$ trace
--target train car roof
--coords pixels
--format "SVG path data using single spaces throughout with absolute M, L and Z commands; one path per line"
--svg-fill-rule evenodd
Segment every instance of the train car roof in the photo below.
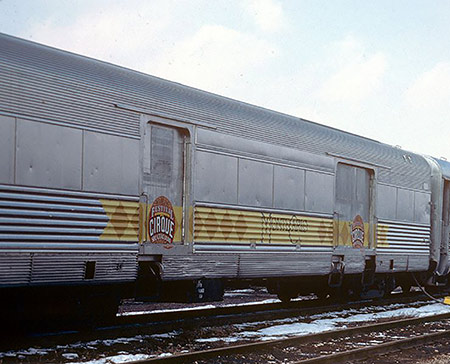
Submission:
M 335 156 L 381 166 L 379 177 L 381 181 L 421 190 L 429 178 L 429 166 L 423 157 L 367 138 L 295 117 L 224 97 L 132 70 L 0 33 L 0 112 L 20 117 L 38 119 L 74 127 L 111 133 L 133 138 L 140 138 L 140 115 L 127 109 L 134 108 L 165 117 L 213 126 L 219 132 L 269 143 L 287 146 L 314 153 Z M 127 105 L 121 108 L 116 105 Z

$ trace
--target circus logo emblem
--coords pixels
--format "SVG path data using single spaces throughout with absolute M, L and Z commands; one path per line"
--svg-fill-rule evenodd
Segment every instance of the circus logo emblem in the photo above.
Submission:
M 172 247 L 176 226 L 175 214 L 171 202 L 164 196 L 159 196 L 154 201 L 150 210 L 150 215 L 148 223 L 148 230 L 151 243 L 160 244 L 164 244 L 164 247 L 168 248 Z
M 351 239 L 353 248 L 363 248 L 364 242 L 365 233 L 364 228 L 364 223 L 362 217 L 358 214 L 354 219 L 352 224 L 351 227 Z

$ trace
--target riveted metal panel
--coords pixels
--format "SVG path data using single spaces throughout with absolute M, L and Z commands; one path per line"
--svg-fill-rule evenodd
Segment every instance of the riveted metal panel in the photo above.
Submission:
M 334 176 L 316 172 L 306 171 L 305 198 L 305 211 L 325 213 L 333 213 L 334 197 Z
M 397 198 L 397 189 L 396 187 L 378 184 L 377 189 L 377 217 L 381 219 L 390 220 L 396 220 Z
M 139 161 L 139 141 L 131 139 L 110 135 L 86 131 L 84 136 L 83 187 L 84 191 L 93 191 L 105 193 L 114 193 L 132 195 L 138 195 Z
M 238 203 L 241 205 L 253 206 L 272 207 L 273 199 L 273 166 L 269 164 L 250 160 L 240 159 L 239 162 L 239 166 Z
M 276 166 L 274 168 L 274 208 L 281 208 L 301 211 L 305 210 L 305 170 Z
M 44 187 L 49 187 L 75 189 L 81 189 L 81 165 L 82 131 L 65 127 L 28 121 L 17 119 L 17 176 L 16 181 L 18 184 Z
M 397 200 L 397 220 L 403 221 L 414 222 L 414 191 L 406 190 L 402 189 L 398 189 Z
M 199 151 L 196 153 L 195 176 L 196 200 L 199 201 L 220 203 L 237 204 L 237 191 L 238 159 L 234 157 L 220 155 L 209 152 L 203 152 Z
M 15 119 L 11 117 L 8 117 L 0 115 L 0 183 L 14 183 L 15 152 Z

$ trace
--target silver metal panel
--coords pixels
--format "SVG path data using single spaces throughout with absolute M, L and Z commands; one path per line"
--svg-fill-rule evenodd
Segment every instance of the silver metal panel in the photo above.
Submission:
M 358 167 L 340 163 L 337 165 L 336 182 L 336 204 L 335 209 L 339 216 L 339 220 L 346 221 L 351 221 L 358 215 L 362 216 L 363 221 L 369 222 L 370 190 L 370 175 L 368 170 Z
M 322 155 L 313 154 L 284 146 L 276 145 L 273 143 L 261 142 L 254 139 L 243 138 L 229 135 L 205 129 L 197 128 L 197 143 L 200 145 L 206 145 L 217 150 L 232 152 L 236 152 L 242 155 L 283 163 L 289 163 L 303 167 L 308 167 L 319 170 L 324 170 L 332 172 L 334 168 L 334 162 L 332 158 Z
M 16 183 L 26 185 L 45 187 L 77 189 L 81 189 L 81 168 L 82 134 L 80 130 L 59 126 L 17 119 L 17 155 L 16 168 L 17 170 Z
M 234 204 L 237 204 L 237 200 L 238 162 L 237 158 L 206 152 L 197 151 L 195 161 L 195 196 L 197 201 Z
M 95 280 L 106 281 L 134 281 L 137 276 L 137 256 L 132 254 L 120 254 L 122 255 L 105 254 L 97 262 L 95 276 Z
M 32 273 L 30 283 L 35 284 L 51 283 L 80 282 L 87 281 L 91 282 L 118 281 L 123 282 L 132 281 L 136 278 L 137 266 L 136 256 L 128 254 L 117 255 L 109 254 L 88 254 L 75 256 L 72 254 L 47 254 L 34 254 L 32 262 Z M 93 279 L 89 280 L 84 280 L 85 270 L 85 266 L 87 261 L 96 261 L 95 274 Z
M 376 261 L 376 273 L 391 273 L 406 272 L 408 269 L 408 256 L 403 254 L 398 254 L 394 255 L 390 254 L 384 254 L 380 252 L 377 252 Z M 391 261 L 393 261 L 393 269 L 391 269 Z
M 203 254 L 201 255 L 175 256 L 164 256 L 162 261 L 163 269 L 162 279 L 172 280 L 181 279 L 214 278 L 232 278 L 238 276 L 238 268 L 239 256 L 236 254 L 226 254 L 222 255 L 214 254 Z
M 398 189 L 397 196 L 397 220 L 405 221 L 410 222 L 414 222 L 414 191 L 401 189 Z
M 356 274 L 361 273 L 364 271 L 365 265 L 365 255 L 357 252 L 351 252 L 347 251 L 344 257 L 344 261 L 345 265 L 344 272 L 346 274 Z
M 123 138 L 116 136 L 86 131 L 84 137 L 83 186 L 83 190 L 88 191 L 96 191 L 104 193 L 115 193 L 133 195 L 138 195 L 139 157 L 139 141 L 133 139 Z
M 173 119 L 179 118 L 207 124 L 215 128 L 218 133 L 293 149 L 319 156 L 328 152 L 386 167 L 380 169 L 377 177 L 380 182 L 411 189 L 428 190 L 430 168 L 423 157 L 365 138 L 324 126 L 305 120 L 250 105 L 105 63 L 72 54 L 5 35 L 0 35 L 0 109 L 4 113 L 44 119 L 51 122 L 139 137 L 140 127 L 138 114 L 128 110 L 117 108 L 113 104 L 136 106 L 158 115 L 167 115 Z
M 301 211 L 305 210 L 305 171 L 303 170 L 278 166 L 274 166 L 274 201 L 273 208 L 279 208 L 288 209 Z
M 431 198 L 430 193 L 425 193 L 414 191 L 414 222 L 422 224 L 430 224 L 430 211 L 431 205 L 430 207 Z
M 298 276 L 323 275 L 327 275 L 331 270 L 331 253 L 295 253 L 285 254 L 281 253 L 273 254 L 265 253 L 261 254 L 241 254 L 239 262 L 239 278 L 267 277 Z
M 131 282 L 135 280 L 137 272 L 137 258 L 136 254 L 130 253 L 112 253 L 102 252 L 92 253 L 55 251 L 39 252 L 30 253 L 22 249 L 22 251 L 13 253 L 7 252 L 0 252 L 0 286 L 6 287 L 12 286 L 36 285 L 53 283 L 58 284 L 91 282 L 98 283 L 110 281 L 123 282 Z M 92 261 L 96 263 L 94 279 L 85 280 L 85 269 L 87 261 Z
M 365 259 L 366 255 L 368 255 L 373 251 L 368 249 L 363 250 L 359 249 L 355 249 L 351 247 L 345 246 L 337 246 L 334 250 L 333 255 L 343 256 L 344 270 L 344 274 L 355 274 L 363 272 L 365 265 Z M 330 264 L 331 266 L 331 259 Z
M 417 255 L 409 255 L 408 258 L 408 266 L 407 271 L 410 272 L 421 272 L 425 271 L 429 269 L 429 256 L 425 256 L 425 255 L 421 256 Z
M 15 119 L 11 117 L 8 117 L 0 115 L 0 183 L 14 183 L 15 157 Z
M 205 277 L 210 278 L 238 278 L 271 277 L 310 275 L 325 275 L 329 273 L 331 268 L 331 252 L 325 253 L 281 253 L 255 253 L 233 254 L 196 254 L 188 256 L 165 256 L 163 259 L 163 279 L 192 279 Z
M 305 196 L 305 207 L 306 211 L 321 213 L 333 213 L 334 197 L 334 176 L 326 174 L 308 171 L 306 171 Z
M 14 188 L 10 186 L 0 185 L 0 250 L 5 248 L 5 243 L 33 243 L 42 247 L 51 242 L 57 243 L 70 242 L 91 242 L 97 244 L 101 242 L 100 238 L 104 233 L 112 214 L 114 207 L 104 207 L 99 199 L 92 195 L 72 194 L 66 194 L 61 190 L 42 189 L 21 187 Z M 138 225 L 136 212 L 133 223 Z M 130 237 L 131 241 L 136 241 L 137 237 Z M 109 233 L 114 235 L 114 230 Z
M 26 284 L 29 282 L 31 275 L 31 253 L 6 253 L 0 252 L 0 286 L 5 285 L 21 285 Z
M 183 194 L 185 142 L 185 135 L 179 129 L 157 125 L 147 124 L 147 128 L 145 137 L 144 158 L 143 189 L 149 197 L 150 203 L 157 197 L 162 195 L 167 197 L 174 206 L 182 206 Z
M 225 242 L 222 243 L 194 242 L 194 251 L 200 253 L 215 253 L 219 252 L 222 253 L 229 252 L 227 253 L 246 252 L 254 253 L 263 252 L 297 252 L 295 253 L 304 252 L 332 252 L 333 248 L 329 246 L 305 246 L 295 245 L 259 244 L 243 244 L 245 243 L 236 244 Z
M 377 186 L 377 201 L 376 205 L 377 209 L 377 213 L 376 214 L 379 219 L 392 220 L 396 220 L 397 198 L 397 188 L 395 187 L 379 184 Z
M 43 253 L 59 253 L 61 252 L 74 254 L 95 252 L 112 253 L 131 253 L 135 256 L 138 250 L 138 243 L 131 244 L 126 242 L 120 243 L 108 241 L 102 242 L 101 240 L 94 243 L 90 243 L 75 241 L 77 242 L 45 242 L 42 244 L 30 241 L 31 242 L 1 242 L 1 252 L 18 253 L 34 253 L 38 252 Z
M 238 203 L 243 205 L 267 207 L 272 207 L 273 199 L 273 166 L 269 164 L 243 159 L 239 159 L 239 180 Z
M 431 229 L 429 225 L 422 225 L 379 220 L 377 227 L 377 235 L 378 239 L 377 252 L 382 253 L 429 256 L 430 252 Z
M 28 187 L 13 185 L 1 185 L 1 190 L 10 192 L 8 193 L 21 192 L 25 190 L 30 194 L 35 194 L 35 200 L 38 195 L 42 195 L 47 194 L 57 196 L 63 196 L 77 197 L 82 199 L 112 199 L 122 201 L 132 201 L 139 202 L 139 196 L 130 196 L 113 194 L 93 193 L 89 193 L 80 191 L 64 190 L 57 190 L 53 189 L 32 187 Z M 83 203 L 89 204 L 88 203 L 89 200 L 83 200 Z

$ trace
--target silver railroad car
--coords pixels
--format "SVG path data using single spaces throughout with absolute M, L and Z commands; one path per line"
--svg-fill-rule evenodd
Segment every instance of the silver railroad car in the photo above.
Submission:
M 137 281 L 138 294 L 161 299 L 219 299 L 224 281 L 260 280 L 283 299 L 289 299 L 300 293 L 315 292 L 320 295 L 344 291 L 358 294 L 383 293 L 399 285 L 408 288 L 416 279 L 431 284 L 448 272 L 443 266 L 442 234 L 438 233 L 433 206 L 447 195 L 439 191 L 438 183 L 448 185 L 448 165 L 385 144 L 298 118 L 254 106 L 113 65 L 5 35 L 0 35 L 0 287 L 100 287 Z M 444 182 L 436 182 L 432 177 L 433 170 L 439 170 Z

